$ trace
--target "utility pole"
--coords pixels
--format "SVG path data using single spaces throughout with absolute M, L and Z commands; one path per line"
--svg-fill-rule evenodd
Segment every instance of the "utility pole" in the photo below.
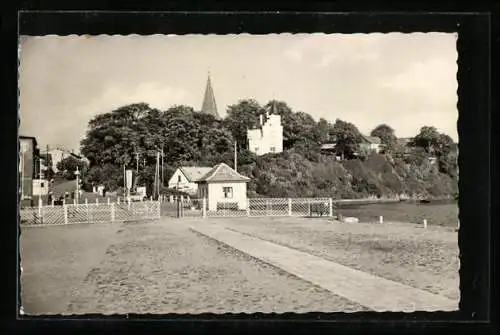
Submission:
M 162 144 L 161 157 L 161 182 L 162 188 L 164 185 L 164 144 Z
M 76 177 L 76 193 L 75 195 L 76 203 L 79 204 L 79 177 L 80 173 L 78 167 L 78 165 L 75 173 Z
M 234 169 L 237 173 L 237 141 L 235 141 L 234 144 Z
M 139 154 L 136 150 L 136 173 L 138 173 L 139 167 Z

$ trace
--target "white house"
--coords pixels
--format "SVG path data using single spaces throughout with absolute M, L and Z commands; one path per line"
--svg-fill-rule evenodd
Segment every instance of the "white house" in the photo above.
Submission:
M 260 115 L 260 120 L 259 127 L 255 129 L 251 129 L 247 130 L 248 149 L 257 155 L 263 155 L 269 153 L 279 153 L 283 151 L 283 127 L 281 123 L 281 115 L 272 114 L 268 110 L 266 113 L 266 118 L 265 122 L 262 115 Z M 275 110 L 275 106 L 274 102 L 270 109 Z
M 380 138 L 372 136 L 369 136 L 361 135 L 362 142 L 360 144 L 360 150 L 362 151 L 366 151 L 378 153 L 381 151 L 381 142 Z
M 176 189 L 193 195 L 197 194 L 198 186 L 196 182 L 199 179 L 209 172 L 213 168 L 209 167 L 179 167 L 174 173 L 170 179 L 169 178 L 168 187 L 172 189 Z
M 198 187 L 198 194 L 199 198 L 207 198 L 207 209 L 210 211 L 217 211 L 217 204 L 224 203 L 227 205 L 234 204 L 237 209 L 243 210 L 247 208 L 247 184 L 251 179 L 240 174 L 224 163 L 220 163 L 211 169 L 210 171 L 197 181 Z

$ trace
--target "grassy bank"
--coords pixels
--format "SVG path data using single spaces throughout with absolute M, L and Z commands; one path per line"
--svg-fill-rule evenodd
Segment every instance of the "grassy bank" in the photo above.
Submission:
M 347 204 L 338 206 L 336 211 L 344 216 L 349 216 L 356 217 L 362 222 L 379 222 L 379 216 L 383 216 L 385 221 L 394 221 L 421 224 L 425 218 L 429 225 L 441 226 L 455 228 L 458 222 L 458 205 L 455 203 L 425 204 L 406 202 L 398 202 L 396 203 L 389 203 L 367 204 L 362 205 L 356 204 Z

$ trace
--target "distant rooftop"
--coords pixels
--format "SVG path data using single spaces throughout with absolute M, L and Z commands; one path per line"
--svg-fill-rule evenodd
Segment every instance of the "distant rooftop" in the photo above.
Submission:
M 214 167 L 207 173 L 203 177 L 198 180 L 198 182 L 228 182 L 232 181 L 237 182 L 247 182 L 251 179 L 247 177 L 240 174 L 226 164 L 224 163 L 220 163 Z
M 191 182 L 195 182 L 212 170 L 212 168 L 210 167 L 206 167 L 186 166 L 182 166 L 184 167 L 180 167 L 180 169 L 188 180 Z

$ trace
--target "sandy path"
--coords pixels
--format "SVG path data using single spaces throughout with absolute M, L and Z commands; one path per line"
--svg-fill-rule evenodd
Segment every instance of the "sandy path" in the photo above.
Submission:
M 122 313 L 248 313 L 261 312 L 270 313 L 322 311 L 326 312 L 367 310 L 365 308 L 271 266 L 263 263 L 235 250 L 189 230 L 181 221 L 165 219 L 166 223 L 158 224 L 124 224 L 122 230 L 118 232 L 121 240 L 110 247 L 101 263 L 90 272 L 77 296 L 72 300 L 68 311 L 76 314 L 85 313 L 101 313 L 105 314 Z
M 391 280 L 448 297 L 459 301 L 459 266 L 457 234 L 441 227 L 425 229 L 406 224 L 346 224 L 332 223 L 322 219 L 280 218 L 240 218 L 238 219 L 207 219 L 207 224 L 213 222 L 231 229 L 316 255 L 325 259 Z

